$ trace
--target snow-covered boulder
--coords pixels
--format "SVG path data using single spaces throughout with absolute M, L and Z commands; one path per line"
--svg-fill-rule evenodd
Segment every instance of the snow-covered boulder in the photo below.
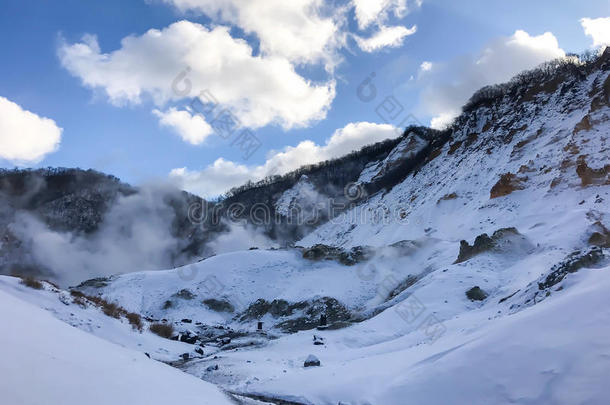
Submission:
M 316 367 L 321 365 L 321 363 L 319 359 L 314 355 L 310 354 L 306 359 L 304 363 L 304 367 Z

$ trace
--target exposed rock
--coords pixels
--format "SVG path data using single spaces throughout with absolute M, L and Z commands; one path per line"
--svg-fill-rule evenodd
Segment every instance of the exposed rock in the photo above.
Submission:
M 186 300 L 191 300 L 196 297 L 195 296 L 190 290 L 186 289 L 183 289 L 173 295 L 173 297 L 174 297 Z
M 319 359 L 315 356 L 311 354 L 307 357 L 307 358 L 304 363 L 304 367 L 316 367 L 321 365 L 321 363 Z
M 351 314 L 347 308 L 336 299 L 329 297 L 326 297 L 304 302 L 298 304 L 305 304 L 306 308 L 298 317 L 281 322 L 276 326 L 285 332 L 294 333 L 303 330 L 308 330 L 313 329 L 319 326 L 320 315 L 325 314 L 328 320 L 327 329 L 336 329 L 333 327 L 341 322 L 345 322 L 351 320 Z M 339 325 L 350 325 L 347 323 L 342 323 Z
M 231 313 L 235 311 L 234 307 L 229 301 L 216 299 L 210 298 L 212 299 L 207 299 L 203 300 L 203 304 L 211 310 L 218 312 L 226 312 Z
M 577 163 L 576 172 L 580 178 L 582 186 L 597 185 L 606 185 L 610 184 L 610 165 L 605 165 L 604 167 L 596 169 L 589 167 L 587 163 L 584 154 L 578 157 Z
M 109 277 L 97 277 L 99 278 L 94 278 L 83 282 L 76 286 L 75 289 L 80 290 L 91 288 L 98 289 L 102 288 L 107 287 L 112 278 Z
M 324 345 L 325 341 L 326 340 L 322 337 L 315 335 L 313 335 L 313 344 L 316 345 Z
M 477 236 L 472 246 L 468 244 L 469 243 L 463 239 L 460 243 L 460 251 L 454 264 L 461 263 L 470 259 L 484 252 L 492 250 L 497 250 L 508 241 L 511 237 L 516 236 L 520 237 L 525 242 L 527 242 L 523 236 L 513 227 L 508 228 L 503 228 L 498 230 L 490 237 L 485 233 Z
M 270 302 L 263 299 L 259 299 L 249 306 L 240 319 L 241 321 L 259 319 L 269 312 L 274 318 L 290 316 L 297 310 L 301 310 L 307 307 L 307 303 L 305 302 L 290 303 L 282 299 L 277 299 Z
M 597 246 L 606 248 L 610 248 L 610 231 L 603 222 L 603 215 L 593 211 L 587 212 L 587 218 L 594 221 L 591 228 L 591 233 L 588 240 L 589 245 Z
M 419 278 L 418 277 L 413 275 L 409 275 L 408 277 L 392 290 L 391 290 L 386 299 L 386 301 L 388 301 L 394 298 L 417 282 Z
M 468 260 L 473 257 L 481 253 L 492 249 L 495 245 L 493 240 L 485 233 L 476 237 L 476 238 L 472 246 L 469 245 L 467 241 L 464 240 L 460 241 L 460 251 L 458 257 L 454 263 L 461 263 Z
M 576 251 L 571 254 L 562 262 L 554 266 L 551 270 L 550 274 L 546 277 L 544 281 L 538 284 L 539 290 L 547 289 L 557 284 L 563 280 L 567 274 L 574 273 L 583 268 L 594 266 L 600 262 L 601 262 L 604 257 L 603 248 L 596 247 L 584 252 Z
M 490 192 L 490 198 L 492 199 L 508 195 L 517 190 L 521 190 L 525 188 L 523 182 L 528 179 L 525 177 L 518 177 L 514 174 L 510 173 L 506 173 L 501 175 L 500 179 L 498 181 L 492 188 Z
M 345 265 L 351 266 L 371 259 L 374 254 L 374 250 L 372 248 L 365 246 L 357 246 L 347 250 L 342 251 L 339 257 L 339 262 Z
M 178 341 L 190 344 L 194 344 L 198 341 L 198 336 L 195 334 L 189 331 L 186 331 L 179 333 L 177 339 Z
M 213 371 L 217 371 L 219 368 L 218 364 L 214 364 L 216 365 L 211 365 L 206 368 L 206 371 L 209 372 Z
M 605 233 L 595 232 L 593 233 L 592 233 L 588 240 L 589 245 L 592 245 L 601 247 L 610 248 L 610 233 Z
M 303 258 L 316 261 L 323 260 L 330 260 L 338 258 L 339 254 L 341 253 L 341 249 L 336 247 L 332 247 L 327 245 L 321 244 L 317 244 L 309 248 L 305 248 L 302 253 Z
M 333 260 L 345 265 L 349 266 L 369 260 L 373 256 L 374 252 L 373 248 L 366 246 L 357 246 L 347 250 L 337 247 L 330 246 L 322 244 L 317 244 L 311 247 L 303 249 L 303 258 L 314 261 L 329 260 Z
M 337 300 L 331 297 L 324 297 L 306 301 L 290 303 L 285 300 L 279 299 L 269 302 L 263 299 L 258 300 L 249 306 L 247 310 L 239 317 L 240 321 L 245 321 L 259 319 L 268 314 L 277 319 L 285 318 L 275 326 L 286 332 L 296 332 L 302 330 L 307 330 L 316 328 L 319 324 L 320 318 L 322 315 L 326 316 L 329 324 L 342 321 L 348 321 L 351 317 L 349 310 Z
M 500 299 L 498 303 L 502 303 L 516 295 L 519 291 L 522 291 L 519 289 L 517 290 L 511 294 L 507 296 Z
M 453 193 L 447 194 L 438 199 L 437 204 L 439 204 L 443 201 L 446 201 L 455 199 L 459 196 L 454 192 Z
M 472 301 L 482 301 L 486 299 L 488 295 L 485 291 L 484 291 L 478 286 L 476 286 L 466 291 L 465 295 Z
M 223 337 L 218 340 L 218 343 L 222 345 L 226 345 L 232 342 L 230 337 Z

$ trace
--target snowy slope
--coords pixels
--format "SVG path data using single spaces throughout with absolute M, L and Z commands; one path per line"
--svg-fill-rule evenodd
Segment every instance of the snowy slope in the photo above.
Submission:
M 446 333 L 432 344 L 422 344 L 416 335 L 397 336 L 392 340 L 379 344 L 355 347 L 352 338 L 357 334 L 351 330 L 314 332 L 326 338 L 325 346 L 312 346 L 312 333 L 302 333 L 278 340 L 263 349 L 227 353 L 218 363 L 221 369 L 229 368 L 232 375 L 243 378 L 234 388 L 253 394 L 289 399 L 305 404 L 444 404 L 448 403 L 463 404 L 606 404 L 610 389 L 604 382 L 610 371 L 610 308 L 607 292 L 610 287 L 610 268 L 583 271 L 572 279 L 573 287 L 567 292 L 512 316 L 497 318 L 497 307 L 479 309 L 445 323 Z M 371 330 L 382 330 L 402 320 L 380 319 L 371 320 Z M 322 367 L 302 368 L 303 361 L 311 352 L 321 360 Z
M 576 246 L 586 240 L 588 229 L 598 218 L 607 225 L 609 212 L 610 118 L 608 71 L 595 70 L 589 77 L 573 85 L 568 94 L 561 86 L 555 92 L 539 94 L 533 101 L 519 102 L 508 100 L 499 107 L 481 107 L 473 113 L 462 116 L 456 125 L 452 140 L 433 153 L 430 161 L 391 190 L 372 196 L 369 200 L 318 228 L 298 243 L 304 247 L 319 243 L 343 246 L 367 245 L 383 246 L 397 241 L 431 235 L 447 240 L 471 239 L 484 232 L 490 233 L 500 228 L 514 226 L 523 233 L 531 229 L 533 239 L 551 245 Z M 517 189 L 508 195 L 490 198 L 492 190 L 506 172 L 516 176 Z M 582 173 L 588 168 L 604 173 L 589 184 L 583 185 Z M 591 101 L 592 94 L 607 101 L 595 103 Z M 369 168 L 362 175 L 374 177 Z M 564 229 L 562 236 L 555 229 Z
M 232 403 L 218 388 L 156 361 L 147 358 L 144 354 L 125 349 L 72 327 L 54 318 L 47 312 L 0 289 L 0 317 L 3 322 L 3 331 L 0 335 L 0 388 L 3 403 L 12 405 L 81 404 L 146 404 L 193 403 L 219 405 Z
M 426 270 L 419 265 L 424 264 L 428 267 L 437 267 L 454 259 L 458 250 L 434 240 L 423 239 L 419 244 L 419 248 L 407 255 L 400 255 L 393 249 L 380 250 L 376 255 L 373 268 L 370 261 L 351 266 L 346 266 L 334 261 L 313 261 L 304 259 L 299 249 L 241 251 L 219 255 L 195 264 L 172 270 L 131 273 L 112 278 L 105 287 L 84 289 L 91 294 L 101 294 L 109 300 L 118 302 L 127 309 L 157 319 L 165 318 L 174 322 L 186 318 L 210 324 L 230 325 L 237 328 L 254 328 L 253 322 L 241 323 L 234 319 L 237 314 L 245 310 L 258 299 L 297 302 L 314 298 L 327 297 L 335 298 L 355 313 L 373 308 L 382 303 L 389 292 L 379 286 L 387 279 L 403 280 L 410 275 L 416 276 Z M 224 300 L 232 304 L 235 310 L 230 312 L 218 312 L 207 307 L 202 302 L 207 299 Z M 182 298 L 177 294 L 185 289 L 191 294 L 188 299 Z M 172 302 L 171 308 L 163 308 L 167 300 Z M 272 319 L 267 319 L 266 325 L 272 325 Z
M 76 304 L 70 294 L 65 291 L 57 289 L 49 284 L 44 283 L 44 289 L 36 290 L 26 287 L 20 283 L 20 279 L 0 275 L 0 290 L 17 298 L 35 305 L 47 311 L 56 318 L 76 328 L 129 349 L 147 353 L 154 359 L 167 362 L 176 360 L 184 353 L 192 352 L 192 346 L 184 343 L 166 340 L 150 332 L 146 328 L 141 332 L 137 331 L 124 319 L 116 319 L 105 315 L 100 308 L 91 305 L 84 307 Z
M 443 145 L 409 135 L 383 160 L 369 163 L 359 177 L 364 184 L 397 167 L 413 167 L 397 185 L 362 199 L 356 206 L 314 230 L 298 244 L 316 249 L 299 248 L 242 251 L 218 255 L 191 265 L 164 271 L 141 271 L 86 283 L 78 288 L 90 295 L 99 295 L 149 319 L 174 325 L 175 331 L 193 333 L 199 339 L 194 345 L 163 339 L 147 331 L 136 332 L 125 321 L 106 317 L 96 308 L 81 308 L 70 301 L 69 293 L 46 286 L 41 292 L 28 289 L 12 278 L 0 278 L 0 301 L 5 308 L 23 300 L 50 311 L 56 318 L 123 347 L 147 353 L 238 396 L 243 403 L 342 405 L 465 404 L 606 404 L 610 390 L 604 379 L 610 374 L 610 262 L 608 249 L 610 245 L 610 104 L 609 53 L 604 66 L 567 82 L 554 82 L 535 93 L 481 105 L 460 117 Z M 311 213 L 321 198 L 305 176 L 295 186 L 283 192 L 275 208 L 282 214 L 300 207 Z M 346 264 L 333 255 L 337 247 L 355 248 L 356 263 Z M 315 329 L 320 312 L 347 316 L 330 320 L 331 328 Z M 302 316 L 310 319 L 294 330 L 281 326 Z M 310 354 L 321 360 L 321 367 L 303 367 Z M 51 332 L 61 324 L 46 316 Z M 40 341 L 26 340 L 24 345 L 39 347 Z M 30 312 L 42 317 L 37 309 L 20 304 Z M 412 165 L 401 165 L 406 160 L 423 158 Z M 263 331 L 256 331 L 257 321 L 264 321 Z M 184 352 L 191 356 L 187 361 L 178 360 Z M 14 339 L 4 346 L 18 345 Z M 141 356 L 149 364 L 160 365 Z

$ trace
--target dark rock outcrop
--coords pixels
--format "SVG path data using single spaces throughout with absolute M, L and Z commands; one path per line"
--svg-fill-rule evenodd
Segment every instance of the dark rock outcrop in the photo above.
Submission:
M 212 299 L 205 299 L 202 303 L 211 310 L 218 312 L 224 312 L 231 313 L 235 311 L 234 306 L 229 302 L 225 300 L 216 299 L 210 298 Z
M 557 284 L 563 280 L 567 274 L 574 273 L 583 268 L 595 266 L 604 259 L 603 248 L 595 247 L 585 252 L 576 251 L 571 254 L 562 262 L 554 266 L 551 271 L 544 280 L 537 285 L 540 291 L 551 287 Z
M 350 266 L 369 260 L 373 256 L 374 252 L 372 248 L 365 246 L 357 246 L 347 250 L 339 247 L 335 247 L 322 244 L 317 244 L 311 247 L 303 249 L 303 258 L 314 261 L 333 260 L 345 265 Z
M 334 324 L 341 322 L 346 322 L 351 319 L 351 313 L 344 305 L 337 300 L 331 297 L 323 297 L 310 300 L 291 303 L 282 299 L 277 299 L 270 302 L 263 299 L 258 300 L 249 306 L 239 318 L 243 322 L 259 319 L 268 314 L 279 320 L 275 326 L 285 332 L 293 333 L 298 331 L 314 329 L 318 326 L 322 315 L 326 316 L 329 324 L 329 329 Z
M 304 367 L 317 367 L 321 365 L 321 363 L 319 359 L 315 356 L 310 354 L 307 358 L 304 363 Z
M 472 301 L 481 301 L 485 300 L 488 296 L 488 294 L 478 286 L 476 286 L 466 291 L 465 295 Z
M 513 235 L 520 235 L 516 228 L 512 227 L 508 228 L 503 228 L 498 230 L 490 237 L 485 233 L 477 236 L 472 246 L 467 241 L 463 240 L 460 243 L 460 251 L 458 257 L 454 263 L 455 264 L 464 262 L 484 252 L 489 251 L 497 247 L 499 241 Z

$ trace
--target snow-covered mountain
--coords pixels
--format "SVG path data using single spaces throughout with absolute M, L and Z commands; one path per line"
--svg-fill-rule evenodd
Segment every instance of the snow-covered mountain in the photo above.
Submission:
M 259 225 L 258 232 L 279 242 L 296 241 L 294 246 L 223 253 L 179 268 L 160 271 L 140 271 L 88 280 L 68 291 L 28 279 L 0 277 L 0 300 L 44 320 L 46 339 L 61 335 L 65 328 L 35 307 L 46 309 L 58 319 L 114 344 L 112 356 L 134 356 L 140 364 L 149 360 L 132 352 L 139 351 L 219 387 L 240 404 L 402 405 L 407 404 L 606 404 L 610 389 L 605 382 L 610 372 L 610 255 L 610 49 L 602 55 L 588 62 L 566 61 L 525 73 L 505 85 L 483 89 L 473 96 L 456 122 L 444 132 L 411 127 L 399 138 L 331 162 L 234 190 L 218 205 L 241 202 L 244 210 L 237 217 L 253 229 L 258 223 L 247 215 L 249 207 L 266 203 L 275 221 Z M 4 337 L 6 347 L 19 346 L 19 339 Z M 294 212 L 307 218 L 306 224 L 291 221 Z M 55 357 L 55 347 L 42 347 L 42 354 Z

